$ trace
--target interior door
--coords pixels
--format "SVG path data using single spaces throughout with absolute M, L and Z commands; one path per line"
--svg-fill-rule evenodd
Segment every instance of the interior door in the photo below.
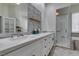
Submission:
M 68 29 L 69 31 L 68 27 L 69 29 L 68 19 L 68 15 L 59 15 L 61 16 L 57 16 L 57 20 L 56 23 L 57 21 L 56 26 L 56 33 L 57 37 L 55 38 L 57 38 L 57 42 L 59 46 L 68 47 L 70 46 L 70 42 L 68 36 Z

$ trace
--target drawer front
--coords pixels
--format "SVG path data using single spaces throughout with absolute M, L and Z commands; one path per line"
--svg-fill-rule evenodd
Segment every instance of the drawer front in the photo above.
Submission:
M 54 38 L 49 38 L 50 41 L 49 46 L 50 44 L 50 49 L 53 47 L 54 43 Z
M 50 47 L 49 42 L 50 42 L 49 37 L 47 37 L 43 39 L 43 52 L 44 56 L 47 56 L 49 52 L 50 49 L 48 48 Z
M 44 38 L 43 39 L 43 54 L 47 56 L 48 55 L 50 51 L 53 46 L 54 42 L 53 38 L 52 40 L 53 36 L 51 35 L 49 36 L 48 36 Z
M 33 56 L 43 56 L 42 52 L 43 50 L 43 46 L 42 48 L 43 44 L 43 40 L 42 39 L 34 43 L 34 49 L 32 55 Z

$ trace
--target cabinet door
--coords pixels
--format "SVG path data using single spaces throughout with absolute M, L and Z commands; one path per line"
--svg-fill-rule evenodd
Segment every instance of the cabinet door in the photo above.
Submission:
M 43 49 L 42 45 L 43 47 L 43 40 L 41 39 L 37 41 L 38 42 L 33 43 L 34 47 L 33 56 L 42 56 L 43 54 L 42 53 Z
M 46 56 L 48 55 L 54 43 L 54 41 L 53 41 L 51 36 L 51 35 L 44 38 L 43 39 L 43 55 Z
M 54 43 L 54 39 L 52 35 L 50 35 L 49 38 L 49 47 L 50 45 L 49 49 L 51 49 L 53 47 Z
M 46 51 L 48 55 L 51 49 L 51 40 L 49 35 L 47 38 L 47 43 L 46 41 L 47 47 L 47 51 Z
M 43 52 L 44 56 L 47 56 L 48 55 L 49 47 L 48 41 L 48 37 L 44 38 L 43 39 Z

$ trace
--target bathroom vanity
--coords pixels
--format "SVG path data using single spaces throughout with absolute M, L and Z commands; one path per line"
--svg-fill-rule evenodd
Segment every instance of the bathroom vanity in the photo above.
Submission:
M 49 32 L 45 32 L 47 33 L 43 33 L 32 35 L 25 35 L 23 36 L 10 38 L 0 39 L 0 55 L 3 56 L 47 56 L 53 47 L 55 43 L 54 34 L 55 33 Z

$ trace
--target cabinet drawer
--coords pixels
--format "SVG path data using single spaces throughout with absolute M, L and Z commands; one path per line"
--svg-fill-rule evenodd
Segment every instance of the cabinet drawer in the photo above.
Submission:
M 43 39 L 43 49 L 44 53 L 43 51 L 44 55 L 48 55 L 54 43 L 54 40 L 52 38 L 54 37 L 51 35 L 49 36 L 48 36 L 44 38 Z
M 49 40 L 50 41 L 48 37 L 44 38 L 43 39 L 43 52 L 44 56 L 47 56 L 49 52 L 49 46 L 50 48 L 49 44 Z

